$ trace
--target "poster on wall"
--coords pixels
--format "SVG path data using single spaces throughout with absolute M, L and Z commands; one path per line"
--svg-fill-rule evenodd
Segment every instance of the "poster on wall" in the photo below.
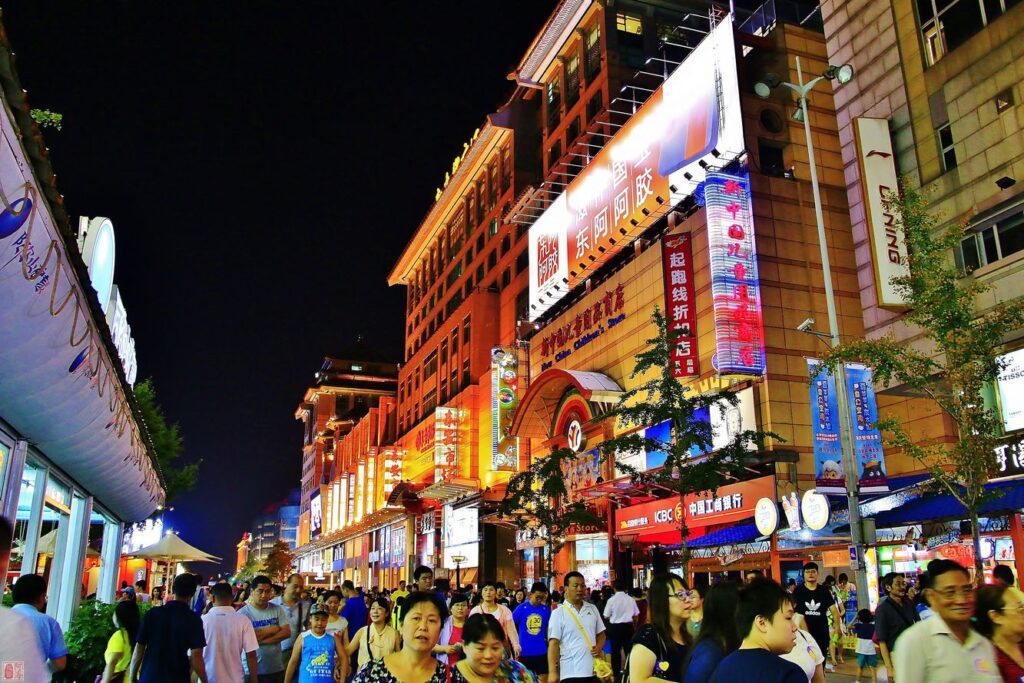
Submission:
M 708 408 L 698 408 L 695 412 L 695 419 L 709 422 L 712 429 L 712 438 L 710 450 L 702 451 L 696 446 L 691 447 L 691 455 L 695 457 L 710 452 L 719 450 L 734 442 L 741 433 L 747 430 L 758 430 L 753 387 L 748 387 L 735 393 L 738 400 L 736 405 L 732 405 L 727 402 L 722 401 Z M 748 450 L 757 450 L 757 445 L 752 442 L 747 445 Z
M 391 567 L 404 567 L 406 563 L 406 528 L 405 523 L 391 527 Z
M 518 404 L 519 394 L 519 362 L 517 349 L 513 346 L 501 346 L 492 348 L 491 357 L 492 389 L 491 411 L 492 425 L 492 469 L 496 471 L 516 471 L 519 463 L 519 452 L 518 437 L 509 433 L 513 413 Z
M 997 381 L 1000 408 L 1004 431 L 1008 433 L 1024 429 L 1024 349 L 1019 349 L 997 357 L 1002 366 L 998 374 Z
M 875 493 L 889 491 L 881 435 L 875 424 L 879 418 L 871 368 L 864 365 L 851 363 L 846 365 L 846 374 L 847 394 L 851 416 L 851 426 L 855 460 L 858 470 L 858 487 L 861 493 Z
M 563 461 L 562 465 L 564 482 L 567 489 L 566 502 L 571 503 L 583 499 L 582 491 L 597 484 L 601 473 L 600 463 L 601 459 L 599 449 L 595 448 L 578 454 L 575 460 L 569 461 Z
M 323 517 L 321 495 L 319 489 L 310 496 L 310 536 L 314 539 L 321 535 L 323 524 Z
M 479 509 L 475 507 L 454 508 L 450 505 L 445 505 L 443 509 L 443 566 L 449 569 L 455 569 L 456 564 L 452 558 L 457 556 L 466 558 L 458 563 L 462 568 L 479 566 Z
M 741 374 L 762 375 L 765 370 L 765 349 L 760 292 L 750 188 L 748 176 L 709 172 L 704 190 L 711 273 L 716 345 L 715 362 L 719 374 Z
M 666 235 L 663 241 L 663 260 L 665 299 L 665 316 L 670 333 L 681 334 L 671 352 L 672 373 L 675 378 L 682 378 L 699 376 L 699 358 L 696 331 L 696 309 L 691 240 L 689 234 Z
M 845 474 L 842 457 L 835 377 L 831 374 L 827 374 L 817 359 L 807 358 L 809 376 L 814 378 L 810 388 L 810 400 L 817 492 L 824 494 L 846 494 Z
M 711 31 L 624 125 L 534 223 L 529 232 L 530 292 L 529 320 L 536 320 L 604 263 L 623 250 L 650 225 L 650 221 L 693 192 L 705 177 L 708 160 L 718 165 L 743 153 L 744 144 L 732 21 L 728 18 Z

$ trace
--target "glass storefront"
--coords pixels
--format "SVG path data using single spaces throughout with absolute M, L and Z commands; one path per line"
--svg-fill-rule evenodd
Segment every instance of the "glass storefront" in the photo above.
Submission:
M 589 534 L 577 537 L 575 544 L 575 552 L 576 568 L 585 578 L 587 586 L 592 589 L 599 588 L 610 583 L 609 562 L 609 546 L 607 534 Z

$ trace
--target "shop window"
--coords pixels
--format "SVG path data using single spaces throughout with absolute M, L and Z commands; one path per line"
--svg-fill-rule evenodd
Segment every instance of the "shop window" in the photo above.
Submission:
M 948 123 L 936 129 L 944 171 L 947 172 L 957 167 L 957 160 L 951 124 Z
M 964 239 L 957 254 L 958 266 L 967 273 L 1016 253 L 1024 250 L 1024 213 L 1019 211 L 1002 220 L 978 230 Z

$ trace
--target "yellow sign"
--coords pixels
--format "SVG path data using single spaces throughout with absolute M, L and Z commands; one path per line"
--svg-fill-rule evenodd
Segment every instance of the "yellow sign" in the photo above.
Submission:
M 469 141 L 463 143 L 462 153 L 453 159 L 450 172 L 446 172 L 442 186 L 436 189 L 435 196 L 435 201 L 439 200 L 443 191 L 448 185 L 462 163 L 465 159 L 470 147 L 478 138 L 481 130 L 477 127 Z

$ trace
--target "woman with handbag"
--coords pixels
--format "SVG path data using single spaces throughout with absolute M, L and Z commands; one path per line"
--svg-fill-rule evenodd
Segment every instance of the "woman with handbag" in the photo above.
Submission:
M 348 655 L 357 654 L 357 671 L 361 669 L 372 660 L 377 660 L 382 658 L 386 655 L 400 650 L 401 638 L 397 630 L 389 624 L 390 616 L 389 602 L 386 598 L 378 597 L 371 603 L 369 611 L 370 624 L 359 629 L 351 640 L 346 643 L 346 651 Z
M 120 683 L 125 681 L 141 619 L 138 604 L 134 601 L 127 600 L 117 602 L 114 611 L 113 622 L 116 630 L 109 640 L 104 654 L 105 666 L 102 675 L 96 679 L 98 683 Z
M 691 643 L 691 639 L 686 626 L 690 611 L 691 592 L 682 578 L 673 574 L 664 574 L 654 578 L 648 591 L 649 621 L 640 628 L 633 639 L 627 659 L 626 669 L 628 676 L 626 683 L 653 683 L 658 680 L 683 681 L 684 666 Z

